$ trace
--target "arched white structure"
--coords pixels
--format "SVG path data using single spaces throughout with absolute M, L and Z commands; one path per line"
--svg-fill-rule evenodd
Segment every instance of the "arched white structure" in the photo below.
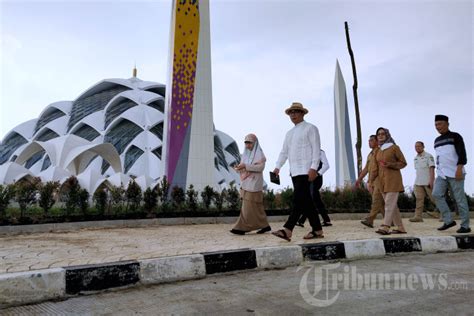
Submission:
M 128 79 L 109 79 L 103 80 L 89 88 L 73 101 L 61 101 L 50 104 L 43 110 L 38 118 L 22 123 L 6 134 L 0 146 L 0 184 L 8 184 L 26 176 L 38 176 L 44 181 L 63 181 L 72 175 L 77 176 L 80 184 L 92 194 L 101 184 L 127 187 L 132 176 L 143 189 L 154 186 L 161 180 L 163 173 L 162 162 L 165 85 L 132 77 Z M 215 144 L 214 148 L 215 166 L 214 173 L 215 187 L 225 187 L 230 183 L 239 183 L 239 177 L 231 167 L 236 163 L 235 149 L 238 153 L 237 144 L 228 135 L 214 130 Z

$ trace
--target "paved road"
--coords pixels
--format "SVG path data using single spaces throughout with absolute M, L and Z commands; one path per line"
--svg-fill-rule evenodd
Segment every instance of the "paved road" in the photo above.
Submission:
M 162 285 L 143 287 L 73 298 L 60 302 L 53 302 L 7 309 L 0 313 L 4 315 L 130 315 L 134 314 L 157 315 L 169 314 L 182 315 L 312 315 L 316 314 L 329 315 L 466 315 L 474 315 L 474 283 L 474 252 L 441 254 L 390 256 L 379 259 L 340 262 L 339 267 L 329 270 L 326 262 L 314 264 L 307 261 L 303 266 L 271 271 L 256 271 L 209 277 L 205 279 Z M 320 275 L 316 268 L 321 267 L 322 279 L 321 288 L 315 288 L 315 277 Z M 366 283 L 352 280 L 353 276 L 367 279 Z
M 0 236 L 0 273 L 7 273 L 86 264 L 98 264 L 106 262 L 152 258 L 233 249 L 290 245 L 316 242 L 313 240 L 306 241 L 301 238 L 309 231 L 308 227 L 295 229 L 293 238 L 290 243 L 269 234 L 258 235 L 254 233 L 243 236 L 238 236 L 228 233 L 233 224 L 205 224 L 201 225 L 151 226 L 140 228 L 87 229 L 79 231 L 58 233 L 39 233 L 10 236 L 6 235 Z M 335 220 L 333 227 L 324 227 L 325 238 L 317 242 L 379 238 L 374 229 L 367 228 L 355 220 Z M 409 234 L 403 236 L 445 236 L 455 234 L 455 227 L 441 233 L 435 229 L 441 225 L 436 219 L 426 219 L 421 223 L 411 223 L 405 219 L 406 228 Z M 279 229 L 284 223 L 270 223 L 274 229 Z M 380 224 L 381 220 L 377 220 L 375 224 Z

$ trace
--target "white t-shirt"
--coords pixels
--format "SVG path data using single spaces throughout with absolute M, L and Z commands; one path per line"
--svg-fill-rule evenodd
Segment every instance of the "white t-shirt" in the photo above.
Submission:
M 419 154 L 414 158 L 414 162 L 416 173 L 415 185 L 424 186 L 429 185 L 430 179 L 430 168 L 435 168 L 435 162 L 433 156 L 425 151 L 423 153 Z

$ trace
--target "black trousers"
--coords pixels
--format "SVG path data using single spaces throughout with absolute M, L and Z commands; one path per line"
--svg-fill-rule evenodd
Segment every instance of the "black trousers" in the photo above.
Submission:
M 324 176 L 320 175 L 310 184 L 310 190 L 312 197 L 312 199 L 317 211 L 322 218 L 324 222 L 329 222 L 331 221 L 329 217 L 328 212 L 321 198 L 321 196 L 319 190 L 321 189 L 323 182 L 323 177 Z M 306 220 L 307 217 L 303 213 L 298 222 L 303 224 Z
M 302 214 L 306 215 L 309 221 L 313 231 L 318 231 L 322 230 L 321 223 L 318 216 L 317 211 L 311 197 L 310 187 L 310 183 L 307 175 L 300 175 L 298 176 L 292 177 L 292 180 L 294 189 L 293 204 L 293 208 L 287 221 L 284 225 L 284 227 L 292 231 Z

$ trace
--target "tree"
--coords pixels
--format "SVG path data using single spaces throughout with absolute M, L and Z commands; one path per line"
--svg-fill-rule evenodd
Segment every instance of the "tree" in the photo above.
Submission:
M 142 191 L 139 185 L 133 180 L 131 180 L 126 191 L 127 207 L 127 209 L 129 209 L 130 205 L 133 210 L 134 211 L 138 210 L 142 197 Z
M 143 197 L 144 195 L 143 201 L 144 199 L 144 209 L 150 216 L 157 205 L 158 201 L 158 193 L 156 189 L 147 188 L 144 192 Z
M 198 196 L 198 192 L 194 190 L 194 186 L 191 184 L 186 192 L 186 201 L 190 210 L 193 211 L 197 211 L 198 207 L 198 200 L 197 202 Z
M 70 176 L 63 184 L 61 189 L 62 193 L 62 198 L 65 203 L 66 215 L 69 216 L 76 208 L 80 203 L 80 194 L 81 188 L 77 179 L 75 176 Z
M 0 218 L 1 218 L 5 215 L 6 211 L 11 199 L 13 198 L 14 194 L 14 187 L 10 185 L 5 185 L 7 186 L 0 185 Z
M 105 188 L 101 188 L 97 190 L 96 191 L 93 196 L 93 202 L 94 200 L 96 210 L 102 215 L 104 215 L 107 208 L 107 199 L 108 201 L 107 194 Z
M 184 191 L 181 187 L 177 186 L 174 186 L 171 192 L 171 197 L 173 204 L 173 206 L 177 208 L 178 209 L 182 209 L 183 204 L 185 201 L 186 197 Z
M 227 196 L 227 191 L 228 190 L 224 189 L 220 192 L 215 192 L 213 198 L 216 208 L 220 211 L 222 211 L 224 202 L 226 200 Z
M 79 207 L 84 216 L 88 215 L 87 214 L 87 210 L 89 206 L 89 199 L 90 195 L 88 191 L 85 189 L 80 189 L 79 192 L 78 197 Z
M 230 186 L 230 187 L 227 191 L 226 198 L 227 196 L 227 201 L 231 210 L 239 210 L 240 208 L 240 194 L 238 190 L 234 184 L 232 182 Z
M 266 190 L 268 191 L 264 192 L 264 204 L 267 209 L 274 209 L 275 207 L 275 200 L 276 198 L 273 190 Z
M 15 188 L 15 194 L 16 200 L 19 204 L 21 212 L 21 217 L 23 218 L 28 207 L 30 205 L 35 202 L 36 202 L 37 198 L 37 194 L 38 186 L 41 180 L 38 178 L 34 178 L 31 180 L 23 180 L 16 183 Z
M 38 203 L 40 207 L 44 210 L 44 215 L 47 216 L 49 211 L 52 207 L 54 205 L 55 201 L 54 197 L 58 190 L 60 186 L 60 182 L 47 181 L 49 182 L 44 183 L 40 183 L 39 188 L 39 199 Z
M 360 117 L 357 88 L 358 90 L 358 83 L 355 63 L 354 56 L 351 46 L 349 34 L 349 29 L 347 21 L 345 23 L 345 27 L 346 39 L 349 53 L 351 58 L 352 70 L 354 79 L 353 90 L 355 109 L 356 122 L 357 130 L 357 139 L 355 147 L 356 147 L 358 176 L 361 174 L 362 168 L 361 140 L 361 130 Z
M 163 176 L 162 180 L 160 181 L 156 187 L 157 189 L 158 195 L 162 203 L 162 204 L 166 205 L 168 203 L 169 199 L 169 193 L 170 185 L 168 181 L 166 176 Z
M 213 188 L 208 185 L 207 185 L 201 193 L 201 197 L 203 202 L 204 208 L 205 210 L 209 210 L 211 205 L 212 199 L 214 195 L 214 191 Z
M 122 211 L 122 207 L 123 203 L 125 200 L 125 190 L 121 185 L 120 187 L 112 186 L 110 189 L 110 195 L 111 201 L 110 205 L 113 207 L 115 215 L 116 213 L 117 215 L 117 209 L 121 211 Z

